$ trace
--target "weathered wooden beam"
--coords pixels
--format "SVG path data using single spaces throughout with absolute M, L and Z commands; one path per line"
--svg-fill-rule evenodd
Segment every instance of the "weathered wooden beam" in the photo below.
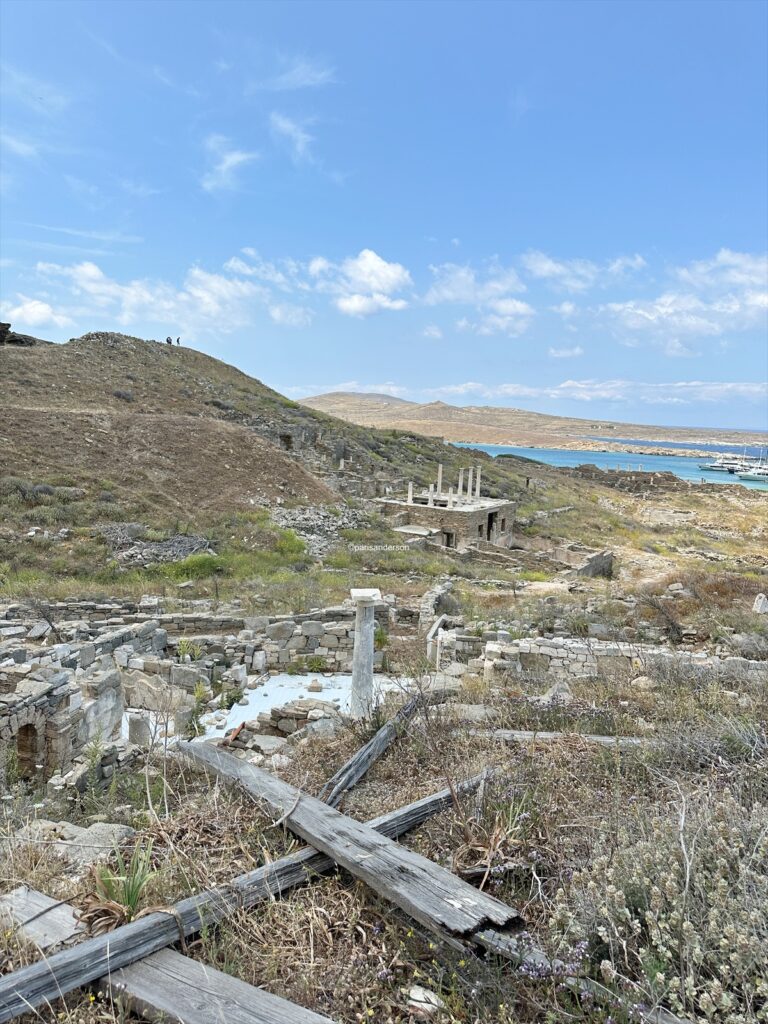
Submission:
M 264 800 L 283 815 L 287 827 L 330 855 L 343 867 L 452 944 L 470 942 L 515 963 L 548 968 L 555 966 L 541 949 L 519 941 L 518 932 L 523 923 L 517 912 L 469 886 L 476 899 L 474 910 L 478 920 L 490 901 L 509 915 L 501 927 L 495 926 L 490 913 L 475 929 L 462 932 L 441 917 L 439 903 L 444 894 L 437 892 L 442 872 L 459 882 L 454 876 L 428 861 L 427 892 L 411 890 L 412 882 L 421 882 L 409 860 L 412 854 L 391 843 L 401 855 L 387 859 L 385 846 L 365 835 L 366 827 L 254 766 L 243 762 L 209 743 L 181 744 L 182 751 L 223 776 L 239 783 L 257 800 Z M 576 991 L 589 990 L 602 1001 L 610 1004 L 618 998 L 607 989 L 590 979 L 570 977 L 565 983 Z M 693 1024 L 660 1008 L 640 1014 L 646 1024 Z M 459 895 L 459 910 L 470 910 Z M 427 912 L 414 899 L 423 896 Z M 429 891 L 430 878 L 434 883 L 434 891 Z
M 312 875 L 329 871 L 336 866 L 333 859 L 313 849 L 305 849 L 235 878 L 229 885 L 203 891 L 178 903 L 166 913 L 153 913 L 103 935 L 94 937 L 0 978 L 0 1024 L 38 1006 L 51 1004 L 62 995 L 132 963 L 200 931 L 203 925 L 215 924 L 237 909 L 247 909 L 263 901 L 277 897 L 308 880 Z M 392 839 L 419 825 L 451 804 L 453 796 L 448 788 L 368 822 L 369 826 Z M 472 792 L 486 775 L 482 773 L 458 785 L 459 792 Z
M 521 743 L 550 742 L 562 739 L 572 740 L 577 739 L 590 743 L 598 744 L 608 748 L 624 751 L 646 747 L 652 745 L 652 740 L 642 737 L 611 736 L 592 734 L 585 734 L 573 732 L 560 732 L 496 729 L 468 729 L 466 734 L 489 740 L 507 743 Z
M 319 798 L 332 807 L 337 807 L 344 793 L 353 787 L 367 772 L 372 765 L 391 745 L 402 729 L 410 720 L 419 708 L 422 701 L 422 695 L 418 694 L 402 706 L 398 711 L 373 737 L 350 758 L 323 787 L 319 794 Z
M 278 813 L 289 829 L 323 852 L 423 925 L 439 935 L 469 940 L 476 931 L 491 927 L 500 930 L 522 928 L 524 922 L 517 911 L 475 888 L 446 869 L 399 845 L 368 826 L 350 818 L 265 771 L 238 759 L 210 743 L 185 743 L 177 745 L 180 752 L 222 776 L 241 785 L 254 799 L 267 802 Z
M 99 979 L 95 984 L 120 1003 L 122 1011 L 130 1010 L 157 1024 L 334 1024 L 330 1019 L 169 949 L 164 949 L 138 962 Z M 80 927 L 72 907 L 26 887 L 20 887 L 7 896 L 0 898 L 0 915 L 10 918 L 19 934 L 38 945 L 43 951 L 78 934 Z

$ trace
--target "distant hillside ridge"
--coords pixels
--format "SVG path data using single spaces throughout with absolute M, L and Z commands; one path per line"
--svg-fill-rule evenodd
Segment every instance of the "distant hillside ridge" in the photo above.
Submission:
M 446 441 L 521 446 L 597 448 L 599 443 L 590 443 L 594 437 L 617 438 L 664 442 L 767 445 L 767 434 L 711 428 L 652 426 L 611 421 L 558 416 L 509 407 L 451 405 L 441 401 L 419 403 L 385 395 L 351 392 L 333 392 L 303 399 L 301 405 L 365 426 L 404 430 L 442 438 Z

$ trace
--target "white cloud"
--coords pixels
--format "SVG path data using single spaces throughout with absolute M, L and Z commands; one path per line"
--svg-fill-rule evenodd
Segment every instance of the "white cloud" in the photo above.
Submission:
M 231 190 L 237 188 L 237 169 L 260 158 L 257 152 L 249 152 L 233 148 L 231 141 L 225 135 L 213 134 L 206 138 L 204 145 L 209 157 L 211 165 L 201 178 L 201 185 L 204 190 L 211 192 L 222 190 Z
M 576 305 L 570 301 L 564 301 L 558 305 L 550 307 L 552 311 L 560 314 L 565 319 L 572 317 L 577 311 Z
M 424 337 L 436 340 L 442 339 L 443 333 L 439 326 L 433 324 L 429 324 L 424 329 L 422 333 Z
M 311 146 L 315 138 L 298 122 L 286 116 L 273 111 L 270 115 L 270 127 L 273 135 L 286 141 L 289 146 L 292 160 L 297 163 L 302 162 L 312 162 Z
M 31 142 L 23 138 L 4 132 L 0 137 L 0 144 L 13 154 L 26 159 L 32 159 L 37 157 L 39 153 L 39 144 Z
M 502 298 L 510 293 L 517 293 L 525 291 L 525 287 L 514 269 L 502 267 L 495 263 L 491 264 L 485 277 L 481 278 L 471 266 L 451 263 L 429 266 L 435 280 L 424 297 L 426 305 L 436 305 L 446 303 L 480 305 L 494 299 Z
M 119 186 L 129 195 L 142 199 L 161 194 L 161 190 L 140 181 L 134 181 L 130 179 L 119 179 Z
M 333 303 L 339 311 L 349 316 L 364 317 L 382 310 L 403 310 L 408 304 L 407 300 L 396 294 L 412 284 L 411 274 L 402 264 L 387 261 L 370 249 L 363 249 L 354 257 L 349 257 L 337 265 L 322 257 L 314 257 L 306 266 L 315 290 L 333 295 Z
M 589 289 L 596 283 L 599 273 L 599 267 L 589 260 L 579 259 L 560 261 L 554 259 L 541 251 L 531 250 L 522 255 L 521 262 L 528 273 L 534 278 L 547 280 L 563 288 L 567 291 L 576 292 Z
M 644 269 L 647 265 L 645 259 L 639 254 L 634 254 L 633 256 L 616 258 L 608 263 L 607 268 L 608 273 L 612 275 L 620 276 L 629 271 Z
M 282 326 L 297 328 L 307 327 L 311 324 L 313 317 L 312 311 L 304 307 L 288 304 L 278 304 L 269 306 L 269 314 L 273 321 Z
M 268 292 L 252 282 L 211 273 L 199 267 L 190 267 L 180 288 L 161 280 L 137 279 L 122 283 L 108 277 L 96 264 L 87 261 L 70 266 L 48 263 L 37 263 L 37 272 L 48 281 L 64 281 L 69 289 L 69 298 L 75 302 L 66 314 L 76 320 L 92 320 L 95 315 L 107 316 L 123 326 L 136 323 L 149 324 L 168 324 L 172 332 L 214 329 L 225 333 L 251 323 L 254 305 L 261 306 L 268 300 Z
M 78 229 L 40 224 L 29 224 L 28 226 L 41 230 L 79 238 L 83 238 L 102 242 L 120 244 L 141 244 L 144 240 L 142 236 L 125 234 L 117 230 L 92 230 Z
M 18 305 L 13 306 L 9 303 L 3 303 L 2 308 L 2 313 L 12 324 L 33 328 L 50 325 L 61 327 L 69 326 L 73 321 L 63 313 L 56 312 L 49 303 L 20 294 L 17 295 Z
M 561 359 L 581 357 L 584 353 L 584 349 L 578 345 L 577 346 L 571 347 L 555 348 L 551 347 L 548 349 L 548 353 L 551 358 Z
M 574 400 L 588 403 L 593 401 L 627 403 L 636 402 L 653 405 L 685 405 L 697 403 L 731 403 L 735 402 L 764 403 L 768 397 L 768 382 L 720 382 L 682 381 L 662 383 L 639 382 L 624 379 L 602 380 L 566 380 L 558 385 L 537 387 L 513 383 L 486 385 L 473 381 L 430 389 L 429 394 L 441 396 L 475 394 L 486 399 L 515 398 Z
M 679 280 L 699 290 L 716 291 L 739 289 L 768 288 L 768 256 L 736 252 L 723 247 L 712 259 L 692 262 L 689 266 L 676 268 L 675 273 Z
M 332 268 L 332 263 L 323 257 L 313 257 L 308 264 L 308 271 L 311 277 L 318 277 L 329 272 Z
M 410 273 L 403 265 L 395 262 L 388 262 L 371 249 L 364 249 L 355 257 L 345 259 L 341 265 L 341 273 L 351 290 L 379 292 L 388 295 L 412 284 Z
M 57 115 L 69 105 L 70 101 L 69 97 L 54 86 L 32 76 L 26 74 L 8 65 L 1 65 L 0 72 L 3 90 L 6 100 L 12 100 L 21 104 L 38 115 L 49 116 Z
M 601 309 L 627 329 L 665 335 L 671 332 L 675 335 L 686 334 L 697 336 L 716 336 L 727 330 L 747 328 L 759 322 L 762 305 L 758 296 L 752 294 L 742 295 L 732 294 L 720 296 L 707 301 L 696 294 L 668 291 L 654 299 L 607 303 Z
M 643 257 L 637 254 L 615 258 L 604 264 L 599 264 L 587 259 L 574 259 L 558 260 L 539 250 L 530 250 L 521 256 L 521 264 L 534 279 L 547 281 L 555 287 L 574 293 L 586 291 L 598 285 L 606 284 L 623 277 L 629 272 L 645 268 L 647 264 Z
M 349 316 L 364 317 L 382 310 L 402 310 L 408 305 L 405 299 L 394 299 L 382 293 L 372 293 L 367 295 L 359 294 L 341 295 L 335 299 L 335 305 L 339 311 Z
M 701 353 L 696 351 L 685 345 L 678 338 L 671 338 L 665 343 L 663 351 L 666 356 L 672 358 L 689 358 L 701 355 Z
M 252 85 L 249 91 L 260 89 L 278 92 L 320 87 L 335 82 L 335 69 L 327 64 L 304 57 L 298 57 L 284 63 L 284 69 L 278 74 L 262 83 Z
M 700 339 L 720 337 L 725 333 L 764 327 L 766 323 L 765 312 L 768 307 L 768 259 L 764 256 L 721 249 L 712 259 L 697 261 L 671 271 L 676 284 L 654 297 L 607 303 L 596 310 L 598 316 L 605 316 L 623 331 L 631 332 L 636 339 L 646 338 L 668 357 L 692 357 L 702 354 L 681 339 Z M 629 347 L 637 346 L 637 341 L 623 336 L 621 343 Z
M 240 250 L 253 261 L 248 263 L 239 257 L 231 257 L 224 265 L 225 270 L 255 278 L 278 287 L 282 290 L 289 290 L 295 282 L 291 280 L 297 273 L 298 265 L 289 260 L 280 261 L 283 270 L 274 262 L 262 260 L 257 251 L 249 247 Z
M 463 317 L 455 324 L 459 330 L 472 331 L 481 335 L 505 334 L 513 336 L 524 332 L 534 314 L 532 306 L 512 296 L 526 289 L 515 270 L 492 261 L 482 276 L 472 266 L 447 263 L 430 267 L 434 281 L 423 298 L 426 305 L 456 304 L 475 306 L 477 320 Z

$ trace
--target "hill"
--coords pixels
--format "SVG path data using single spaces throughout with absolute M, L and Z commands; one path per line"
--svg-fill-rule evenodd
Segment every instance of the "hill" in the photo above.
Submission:
M 199 516 L 207 510 L 239 509 L 246 503 L 271 503 L 279 498 L 300 503 L 337 502 L 341 496 L 375 496 L 378 486 L 407 477 L 425 483 L 433 478 L 437 461 L 458 465 L 466 456 L 432 439 L 362 427 L 293 402 L 232 366 L 203 353 L 113 333 L 93 333 L 58 346 L 43 341 L 33 345 L 0 347 L 2 406 L 0 414 L 0 475 L 65 476 L 74 485 L 99 481 L 162 512 Z M 504 493 L 519 486 L 522 470 L 510 464 L 489 469 L 487 486 Z
M 682 442 L 694 446 L 701 443 L 766 444 L 766 434 L 714 429 L 656 426 L 555 416 L 514 408 L 483 406 L 455 406 L 440 401 L 422 404 L 384 395 L 340 392 L 332 392 L 302 400 L 304 406 L 365 426 L 406 430 L 443 438 L 448 441 L 542 447 L 560 447 L 594 451 L 618 446 L 612 437 L 641 441 Z

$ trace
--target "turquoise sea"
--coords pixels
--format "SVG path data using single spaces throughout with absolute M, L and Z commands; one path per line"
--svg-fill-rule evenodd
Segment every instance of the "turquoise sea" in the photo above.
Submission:
M 616 469 L 649 472 L 670 472 L 684 480 L 699 483 L 737 484 L 759 490 L 768 491 L 768 484 L 757 481 L 744 481 L 731 474 L 702 470 L 698 464 L 709 460 L 705 453 L 700 458 L 660 455 L 636 455 L 618 452 L 589 452 L 559 449 L 515 447 L 511 446 L 458 443 L 455 446 L 481 450 L 492 456 L 507 454 L 535 460 L 554 466 L 571 467 L 584 464 L 591 464 L 603 469 Z

